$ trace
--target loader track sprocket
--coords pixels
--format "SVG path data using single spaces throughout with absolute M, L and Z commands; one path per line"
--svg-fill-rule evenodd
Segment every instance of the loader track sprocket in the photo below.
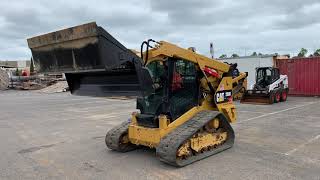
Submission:
M 107 147 L 110 149 L 120 152 L 126 152 L 134 150 L 138 147 L 137 146 L 129 142 L 128 137 L 128 129 L 130 122 L 126 121 L 116 126 L 110 130 L 108 132 L 106 135 L 105 142 Z
M 185 166 L 194 162 L 215 154 L 225 150 L 232 147 L 234 143 L 234 132 L 232 128 L 227 120 L 224 115 L 218 112 L 210 111 L 202 111 L 196 115 L 191 119 L 161 139 L 159 146 L 156 149 L 157 156 L 161 159 L 160 160 L 171 165 L 180 167 Z M 208 123 L 215 118 L 219 119 L 221 126 L 227 134 L 227 139 L 221 144 L 212 148 L 207 148 L 203 151 L 196 153 L 192 152 L 191 155 L 186 158 L 182 158 L 178 157 L 178 150 L 182 149 L 186 152 L 189 152 L 184 148 L 187 141 L 188 141 L 202 129 Z

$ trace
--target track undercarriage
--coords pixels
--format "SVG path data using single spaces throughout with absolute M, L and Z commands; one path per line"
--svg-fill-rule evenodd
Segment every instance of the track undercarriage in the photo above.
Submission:
M 232 128 L 225 117 L 221 113 L 214 111 L 201 111 L 192 118 L 163 137 L 157 147 L 155 147 L 157 155 L 161 161 L 174 166 L 184 166 L 232 147 L 234 140 L 234 133 Z M 109 148 L 121 152 L 126 152 L 135 149 L 137 146 L 131 143 L 127 138 L 129 122 L 125 122 L 108 132 L 106 139 L 106 143 Z

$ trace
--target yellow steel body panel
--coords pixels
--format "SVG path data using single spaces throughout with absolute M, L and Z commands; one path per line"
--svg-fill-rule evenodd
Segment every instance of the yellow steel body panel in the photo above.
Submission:
M 220 75 L 222 75 L 222 73 L 228 72 L 230 68 L 231 67 L 227 64 L 214 59 L 211 59 L 205 56 L 196 53 L 190 50 L 182 48 L 170 43 L 164 41 L 160 41 L 160 45 L 157 46 L 149 51 L 148 56 L 148 62 L 150 61 L 158 60 L 162 58 L 170 57 L 174 57 L 184 59 L 195 63 L 199 65 L 199 66 L 203 71 L 204 67 L 210 67 L 216 69 L 214 70 L 218 70 Z
M 241 74 L 237 77 L 232 79 L 233 83 L 238 82 L 238 81 L 246 78 L 247 74 L 245 73 L 239 73 Z
M 151 128 L 140 126 L 136 123 L 136 120 L 132 121 L 129 127 L 129 138 L 130 142 L 134 144 L 147 146 L 150 147 L 156 147 L 160 141 L 162 137 L 163 137 L 170 132 L 184 123 L 188 120 L 190 119 L 196 114 L 201 111 L 205 110 L 203 106 L 199 106 L 191 109 L 187 112 L 174 121 L 163 128 L 160 125 L 159 128 Z M 136 119 L 134 116 L 132 119 Z M 158 122 L 161 123 L 161 120 Z
M 208 110 L 219 111 L 224 114 L 227 118 L 229 122 L 236 122 L 236 109 L 231 99 L 230 101 L 221 103 L 214 103 L 215 100 L 213 96 L 209 94 L 207 94 L 204 99 L 199 106 L 194 107 L 188 111 L 171 123 L 164 115 L 160 115 L 159 120 L 159 128 L 150 128 L 137 125 L 136 114 L 132 114 L 132 121 L 129 127 L 128 134 L 130 142 L 137 145 L 142 145 L 147 146 L 153 148 L 157 147 L 161 139 L 166 135 L 189 120 L 199 112 L 204 110 Z M 232 77 L 223 77 L 223 74 L 229 72 L 230 66 L 227 64 L 204 56 L 187 49 L 181 48 L 173 44 L 163 41 L 161 41 L 157 46 L 149 50 L 147 63 L 154 61 L 165 61 L 167 57 L 171 57 L 183 59 L 197 64 L 202 71 L 207 67 L 214 69 L 219 73 L 220 78 L 212 77 L 206 77 L 202 78 L 200 83 L 203 88 L 209 91 L 208 82 L 210 83 L 215 90 L 215 97 L 217 91 L 228 91 L 232 90 L 233 83 L 238 81 L 246 77 L 244 73 L 241 73 L 240 76 L 233 80 Z
M 209 96 L 202 102 L 201 106 L 197 106 L 192 108 L 174 121 L 168 125 L 168 120 L 163 116 L 159 118 L 159 128 L 150 128 L 137 125 L 136 117 L 136 113 L 132 115 L 132 121 L 129 127 L 129 139 L 131 143 L 138 145 L 142 145 L 147 146 L 153 148 L 157 147 L 162 137 L 163 137 L 169 133 L 173 130 L 192 118 L 195 115 L 199 112 L 205 110 L 221 111 L 227 118 L 230 122 L 234 122 L 236 119 L 235 105 L 231 102 L 233 101 L 217 104 L 215 108 L 213 101 L 213 97 Z M 228 90 L 232 90 L 232 77 L 224 77 L 221 82 L 219 86 L 220 89 Z

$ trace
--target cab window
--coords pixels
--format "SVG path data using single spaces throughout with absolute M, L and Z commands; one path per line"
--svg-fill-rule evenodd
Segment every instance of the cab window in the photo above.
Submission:
M 155 83 L 159 83 L 161 79 L 160 79 L 164 72 L 164 68 L 163 63 L 162 61 L 154 61 L 150 63 L 147 66 L 147 67 L 150 71 L 150 73 L 154 82 Z

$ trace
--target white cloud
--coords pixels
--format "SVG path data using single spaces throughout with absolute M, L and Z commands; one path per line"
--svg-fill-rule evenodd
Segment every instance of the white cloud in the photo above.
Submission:
M 311 52 L 316 48 L 320 48 L 320 36 L 318 32 L 320 20 L 317 16 L 320 9 L 320 5 L 317 0 L 285 0 L 250 0 L 244 1 L 222 0 L 161 0 L 134 0 L 120 1 L 102 0 L 80 1 L 72 0 L 68 1 L 62 0 L 50 1 L 22 0 L 0 1 L 0 59 L 29 59 L 31 55 L 26 42 L 26 38 L 36 35 L 53 31 L 59 29 L 89 22 L 95 21 L 126 46 L 130 48 L 139 49 L 141 41 L 151 38 L 158 40 L 164 40 L 179 44 L 184 47 L 195 46 L 199 52 L 209 55 L 209 42 L 215 43 L 216 55 L 237 53 L 241 55 L 250 54 L 254 51 L 265 53 L 297 53 L 302 46 L 308 48 Z

